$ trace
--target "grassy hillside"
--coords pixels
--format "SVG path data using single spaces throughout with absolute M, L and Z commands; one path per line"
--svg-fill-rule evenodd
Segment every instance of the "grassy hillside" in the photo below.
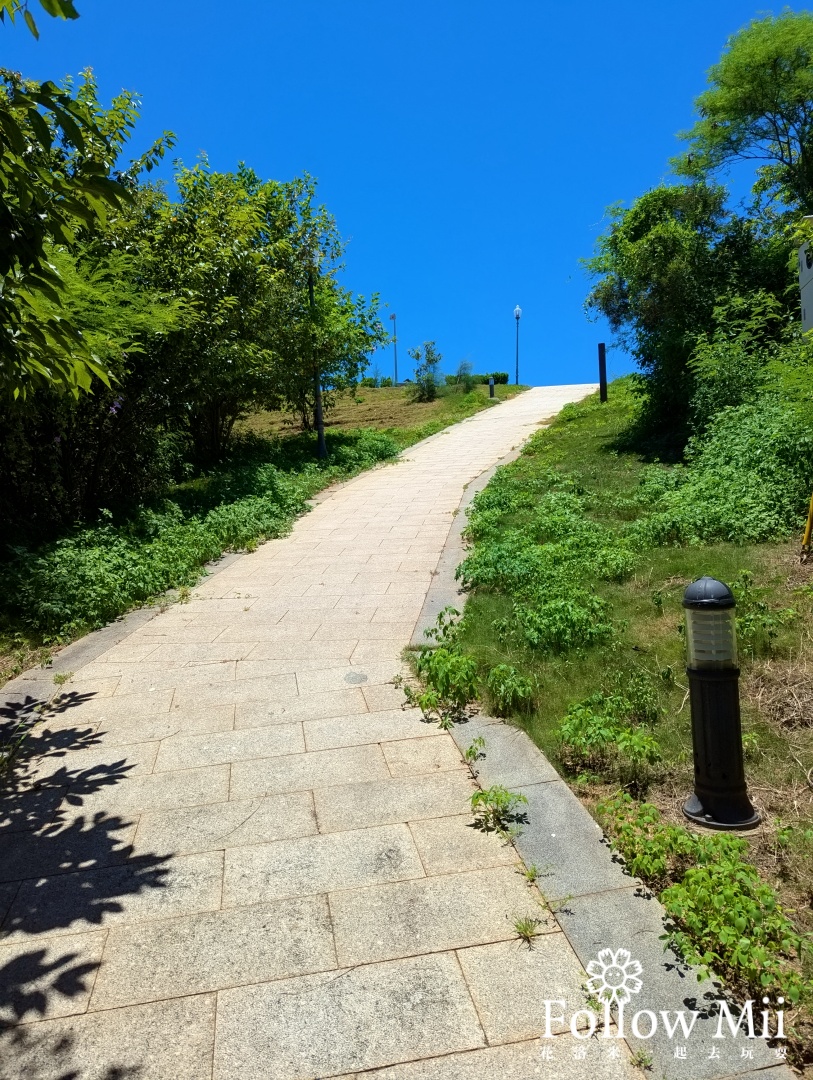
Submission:
M 361 428 L 383 431 L 395 438 L 401 445 L 407 445 L 503 400 L 509 399 L 527 387 L 500 385 L 495 387 L 495 398 L 490 401 L 488 385 L 478 385 L 467 395 L 442 387 L 441 394 L 434 402 L 422 403 L 410 401 L 407 387 L 359 388 L 354 395 L 348 393 L 337 397 L 334 406 L 327 411 L 325 421 L 327 430 L 350 430 Z M 237 426 L 239 430 L 265 436 L 281 436 L 302 431 L 301 427 L 290 413 L 256 412 Z
M 813 929 L 813 645 L 813 568 L 799 564 L 799 532 L 760 543 L 740 542 L 738 527 L 747 535 L 781 529 L 766 517 L 775 503 L 768 482 L 757 492 L 751 482 L 726 492 L 741 474 L 707 478 L 701 464 L 672 467 L 648 465 L 621 447 L 636 405 L 628 383 L 612 385 L 608 405 L 595 398 L 565 408 L 551 427 L 533 436 L 519 460 L 503 468 L 474 502 L 468 524 L 469 555 L 458 572 L 471 591 L 463 619 L 451 636 L 451 650 L 476 661 L 479 694 L 489 709 L 527 730 L 602 823 L 635 871 L 660 893 L 676 917 L 676 942 L 690 959 L 707 964 L 736 991 L 783 993 L 789 1002 L 797 1065 L 812 1057 L 813 962 L 808 936 Z M 693 788 L 691 731 L 684 657 L 682 595 L 690 581 L 707 573 L 731 584 L 737 597 L 745 756 L 750 795 L 764 816 L 764 826 L 743 839 L 688 830 L 680 808 Z M 432 682 L 433 663 L 423 660 L 421 673 Z M 450 670 L 442 647 L 434 667 Z M 703 536 L 723 534 L 729 539 L 709 543 Z

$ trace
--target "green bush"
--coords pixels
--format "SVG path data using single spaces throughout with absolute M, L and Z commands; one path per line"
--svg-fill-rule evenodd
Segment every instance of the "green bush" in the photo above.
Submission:
M 415 362 L 415 381 L 409 388 L 410 397 L 415 402 L 424 403 L 433 402 L 437 398 L 440 379 L 439 367 L 443 357 L 437 350 L 433 341 L 425 341 L 423 347 L 408 350 L 408 354 Z
M 726 409 L 717 414 L 703 437 L 689 441 L 685 467 L 649 469 L 645 474 L 640 495 L 651 511 L 630 527 L 629 540 L 650 545 L 677 544 L 694 545 L 718 541 L 757 543 L 782 537 L 799 529 L 808 503 L 813 472 L 813 438 L 807 423 L 796 409 L 770 396 L 755 403 Z
M 491 669 L 486 679 L 486 685 L 493 701 L 498 716 L 508 716 L 512 713 L 520 711 L 529 712 L 534 706 L 534 687 L 531 681 L 520 674 L 514 666 L 505 664 L 498 664 Z
M 639 724 L 640 706 L 624 695 L 599 692 L 571 707 L 560 726 L 559 734 L 561 741 L 560 756 L 568 767 L 578 772 L 587 770 L 608 778 L 615 778 L 638 791 L 645 789 L 650 779 L 649 767 L 661 762 L 660 748 L 652 733 Z M 651 715 L 650 708 L 645 709 L 647 716 Z M 655 719 L 659 712 L 656 706 Z
M 622 794 L 597 805 L 599 819 L 631 871 L 649 885 L 661 890 L 660 897 L 671 920 L 666 938 L 688 963 L 698 965 L 701 975 L 708 972 L 751 991 L 753 997 L 781 995 L 794 1004 L 813 995 L 813 985 L 791 962 L 810 952 L 810 943 L 798 934 L 779 903 L 774 889 L 761 881 L 756 867 L 747 860 L 748 844 L 744 839 L 724 834 L 698 835 L 680 826 L 663 823 L 655 806 L 633 802 L 629 795 Z

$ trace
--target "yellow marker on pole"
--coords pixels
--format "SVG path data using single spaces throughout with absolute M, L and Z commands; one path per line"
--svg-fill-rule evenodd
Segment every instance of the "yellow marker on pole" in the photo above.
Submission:
M 813 532 L 813 495 L 811 498 L 807 520 L 802 542 L 802 546 L 800 556 L 800 562 L 805 564 L 808 560 L 810 555 L 811 535 Z

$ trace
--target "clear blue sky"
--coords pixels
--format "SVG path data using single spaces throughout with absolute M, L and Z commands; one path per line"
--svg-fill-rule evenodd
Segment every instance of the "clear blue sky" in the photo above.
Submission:
M 466 358 L 478 369 L 514 371 L 514 305 L 521 304 L 520 377 L 531 384 L 594 381 L 596 345 L 608 333 L 586 319 L 581 306 L 589 285 L 578 259 L 590 254 L 608 203 L 630 200 L 668 174 L 667 161 L 679 146 L 673 135 L 692 122 L 692 103 L 729 35 L 766 8 L 740 0 L 684 0 L 677 2 L 583 0 L 577 4 L 524 0 L 502 5 L 484 0 L 417 0 L 395 3 L 384 0 L 145 0 L 126 4 L 109 0 L 75 0 L 81 19 L 65 24 L 38 13 L 41 41 L 31 39 L 24 27 L 0 27 L 0 63 L 42 80 L 94 67 L 105 99 L 122 88 L 137 90 L 144 104 L 134 147 L 140 150 L 167 128 L 178 135 L 176 154 L 190 165 L 205 150 L 214 169 L 229 170 L 243 159 L 265 178 L 287 179 L 306 170 L 319 179 L 319 192 L 348 241 L 344 284 L 358 293 L 380 293 L 384 321 L 392 310 L 398 315 L 400 375 L 406 375 L 406 348 L 435 339 L 449 371 Z M 607 358 L 612 375 L 631 369 L 630 360 L 613 349 Z M 392 348 L 378 360 L 383 374 L 390 372 Z

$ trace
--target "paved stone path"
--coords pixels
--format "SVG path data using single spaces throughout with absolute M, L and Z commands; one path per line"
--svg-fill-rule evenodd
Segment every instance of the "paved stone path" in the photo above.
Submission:
M 532 1078 L 633 1080 L 627 1048 L 613 1059 L 565 1030 L 553 1042 L 550 1062 L 539 1052 L 543 997 L 582 1004 L 583 970 L 554 917 L 539 910 L 540 896 L 518 871 L 515 850 L 471 828 L 468 800 L 474 786 L 452 737 L 422 722 L 391 682 L 415 627 L 465 485 L 523 441 L 545 419 L 592 387 L 537 388 L 419 444 L 398 460 L 336 488 L 285 537 L 238 558 L 196 588 L 191 601 L 139 622 L 125 638 L 75 674 L 33 741 L 41 751 L 19 793 L 0 802 L 0 981 L 7 991 L 0 1016 L 1 1080 L 303 1080 L 363 1076 L 380 1080 L 528 1080 Z M 519 944 L 512 924 L 521 915 L 544 918 L 534 949 Z

